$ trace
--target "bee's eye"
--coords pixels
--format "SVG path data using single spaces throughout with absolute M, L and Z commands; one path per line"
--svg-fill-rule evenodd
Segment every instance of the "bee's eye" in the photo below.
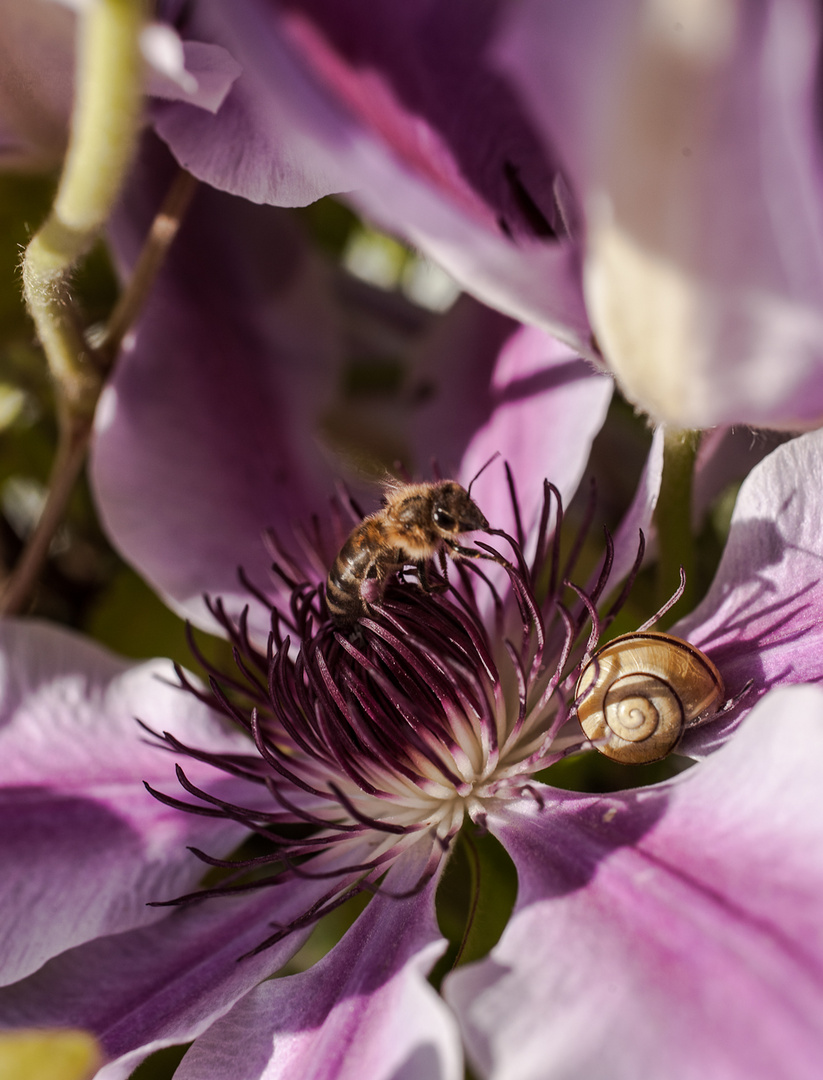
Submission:
M 433 519 L 435 524 L 441 529 L 449 531 L 453 531 L 456 524 L 455 518 L 442 509 L 436 508 L 433 512 Z

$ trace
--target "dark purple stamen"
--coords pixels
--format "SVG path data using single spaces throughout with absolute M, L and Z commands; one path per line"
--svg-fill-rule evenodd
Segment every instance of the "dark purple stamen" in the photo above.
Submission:
M 506 574 L 468 560 L 455 562 L 456 583 L 432 571 L 431 580 L 440 591 L 427 593 L 400 574 L 388 583 L 380 604 L 349 633 L 343 634 L 330 621 L 323 593 L 324 576 L 338 537 L 324 538 L 318 519 L 294 539 L 302 554 L 291 552 L 272 530 L 265 535 L 276 580 L 288 590 L 278 603 L 241 571 L 239 577 L 251 596 L 269 611 L 271 628 L 264 648 L 253 637 L 247 608 L 233 618 L 220 599 L 207 599 L 208 608 L 230 641 L 235 668 L 230 674 L 211 665 L 189 630 L 191 648 L 206 675 L 207 690 L 176 668 L 181 688 L 209 705 L 249 735 L 248 753 L 210 753 L 185 745 L 169 733 L 159 736 L 169 749 L 266 789 L 272 810 L 244 807 L 220 798 L 192 782 L 178 765 L 178 782 L 193 802 L 149 789 L 160 801 L 183 811 L 234 820 L 271 842 L 272 853 L 233 861 L 194 851 L 205 864 L 232 872 L 227 882 L 165 903 L 268 887 L 296 877 L 335 882 L 296 921 L 275 931 L 255 952 L 322 916 L 359 891 L 382 891 L 381 876 L 399 854 L 429 835 L 432 849 L 425 870 L 408 896 L 429 882 L 452 842 L 466 799 L 473 799 L 474 820 L 483 820 L 483 784 L 496 793 L 515 777 L 521 790 L 527 775 L 562 755 L 551 750 L 552 737 L 569 715 L 574 686 L 582 663 L 624 602 L 641 564 L 643 545 L 623 591 L 604 617 L 596 609 L 607 588 L 614 563 L 614 544 L 606 532 L 604 560 L 593 584 L 585 590 L 570 581 L 594 514 L 593 497 L 563 563 L 559 535 L 564 510 L 558 489 L 546 481 L 533 555 L 525 560 L 526 537 L 512 472 L 505 468 L 514 513 L 515 538 L 493 528 L 487 532 L 505 542 L 505 554 L 480 540 L 477 544 Z M 360 513 L 347 494 L 333 505 L 334 532 L 346 534 L 346 517 Z M 482 612 L 491 606 L 494 613 L 491 629 Z

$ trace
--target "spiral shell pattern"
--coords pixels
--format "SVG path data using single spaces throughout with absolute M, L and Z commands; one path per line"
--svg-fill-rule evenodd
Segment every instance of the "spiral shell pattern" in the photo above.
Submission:
M 596 653 L 581 673 L 576 692 L 578 718 L 585 734 L 604 755 L 624 763 L 639 764 L 660 760 L 675 748 L 687 724 L 715 710 L 726 695 L 722 678 L 711 660 L 689 643 L 667 634 L 644 632 L 616 638 Z

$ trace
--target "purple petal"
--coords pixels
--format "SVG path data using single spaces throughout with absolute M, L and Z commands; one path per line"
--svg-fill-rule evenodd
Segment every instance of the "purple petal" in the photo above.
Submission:
M 224 48 L 203 42 L 181 42 L 175 33 L 166 24 L 152 24 L 143 35 L 143 50 L 148 59 L 154 62 L 155 69 L 148 81 L 147 92 L 151 95 L 170 100 L 181 100 L 214 114 L 221 107 L 233 84 L 241 72 L 241 68 Z
M 413 476 L 429 480 L 437 473 L 464 481 L 461 466 L 467 447 L 480 429 L 489 422 L 495 408 L 497 396 L 492 387 L 501 355 L 518 331 L 518 324 L 463 294 L 448 311 L 436 318 L 419 339 L 410 341 L 407 389 L 393 407 L 387 400 L 379 411 L 373 408 L 355 412 L 355 420 L 379 429 L 386 444 L 392 431 L 397 447 L 403 446 L 402 458 Z
M 202 592 L 222 595 L 236 609 L 249 601 L 236 576 L 240 566 L 265 587 L 271 560 L 263 544 L 263 530 L 279 522 L 307 522 L 331 480 L 318 446 L 318 430 L 336 381 L 340 333 L 326 269 L 312 258 L 292 223 L 283 214 L 201 189 L 146 309 L 132 347 L 121 358 L 98 409 L 91 476 L 104 523 L 120 551 L 182 612 L 206 625 L 213 625 L 204 610 Z M 169 173 L 167 158 L 150 147 L 114 229 L 120 259 L 130 263 Z M 257 621 L 268 624 L 265 611 Z
M 0 861 L 5 869 L 0 932 L 0 982 L 11 982 L 36 969 L 52 955 L 101 934 L 115 933 L 159 918 L 145 903 L 190 889 L 203 873 L 203 866 L 186 848 L 191 844 L 223 855 L 238 842 L 243 830 L 233 823 L 182 813 L 161 804 L 144 789 L 143 780 L 172 792 L 179 792 L 170 755 L 150 742 L 135 717 L 206 749 L 238 752 L 246 741 L 225 732 L 215 716 L 194 698 L 171 685 L 175 678 L 171 663 L 156 661 L 132 667 L 77 636 L 45 624 L 6 621 L 0 624 L 0 800 L 4 825 L 0 835 Z M 194 763 L 186 770 L 194 783 L 208 783 L 216 795 L 231 799 L 239 782 L 228 781 L 213 769 Z
M 375 1080 L 404 1077 L 456 1080 L 463 1075 L 458 1033 L 452 1017 L 425 977 L 444 946 L 434 916 L 434 884 L 414 896 L 401 900 L 388 896 L 376 896 L 339 945 L 307 972 L 261 984 L 196 1041 L 175 1076 L 180 1080 L 209 1080 L 231 1076 L 241 1080 L 277 1080 L 282 1077 L 322 1077 L 326 1080 L 366 1077 Z M 387 877 L 385 888 L 396 891 L 412 887 L 421 870 L 404 858 Z
M 536 521 L 542 504 L 544 477 L 554 482 L 567 502 L 575 492 L 594 439 L 603 423 L 614 384 L 561 342 L 536 328 L 521 327 L 465 296 L 439 322 L 414 366 L 417 385 L 427 390 L 427 399 L 411 414 L 410 439 L 414 460 L 424 467 L 432 457 L 442 471 L 466 485 L 495 452 L 502 457 L 477 481 L 476 495 L 485 515 L 494 526 L 514 531 L 512 506 L 501 464 L 509 463 L 516 481 L 521 513 L 527 532 Z
M 241 73 L 216 116 L 186 103 L 155 103 L 152 110 L 153 125 L 183 167 L 215 188 L 261 203 L 282 206 L 304 206 L 324 196 L 344 192 L 351 186 L 345 161 L 358 141 L 356 131 L 327 100 L 278 36 L 269 33 L 267 67 L 271 62 L 271 70 L 262 75 L 251 65 L 236 41 L 235 24 L 249 19 L 241 5 L 234 5 L 233 16 L 227 20 L 219 4 L 200 3 L 175 20 L 184 38 L 226 49 L 239 61 Z M 267 27 L 256 24 L 253 32 L 267 34 Z
M 285 890 L 265 890 L 245 899 L 217 899 L 175 910 L 150 926 L 90 942 L 57 957 L 25 980 L 0 990 L 0 1013 L 3 1028 L 80 1028 L 96 1035 L 110 1063 L 97 1075 L 97 1080 L 125 1080 L 145 1057 L 157 1049 L 193 1039 L 260 981 L 277 971 L 304 942 L 310 931 L 301 929 L 261 954 L 240 959 L 272 933 L 271 922 L 288 921 L 311 904 L 318 894 L 318 882 L 297 882 Z
M 759 705 L 735 737 L 711 759 L 663 786 L 597 797 L 540 789 L 544 806 L 529 798 L 489 815 L 489 824 L 515 860 L 519 877 L 518 906 L 500 942 L 488 959 L 449 976 L 445 993 L 458 1015 L 470 1055 L 479 1074 L 516 1076 L 525 1080 L 572 1076 L 632 1080 L 639 1076 L 665 1076 L 673 1080 L 703 1076 L 812 1080 L 818 1075 L 823 1043 L 823 931 L 819 912 L 823 878 L 823 828 L 817 763 L 823 750 L 823 692 L 811 686 L 778 690 Z
M 791 426 L 823 415 L 823 315 L 823 237 L 818 100 L 819 10 L 806 0 L 684 9 L 675 3 L 652 10 L 635 0 L 569 6 L 561 0 L 533 0 L 514 7 L 501 56 L 505 70 L 522 88 L 548 144 L 559 149 L 584 208 L 586 223 L 585 295 L 598 342 L 629 397 L 654 416 L 682 427 L 703 427 L 732 422 Z
M 355 873 L 332 882 L 328 877 L 279 879 L 278 883 L 246 896 L 207 899 L 178 908 L 150 926 L 96 940 L 58 956 L 29 978 L 0 991 L 0 1017 L 5 1028 L 79 1028 L 95 1034 L 110 1061 L 97 1080 L 125 1080 L 137 1064 L 157 1048 L 194 1040 L 256 985 L 279 970 L 307 938 L 311 928 L 294 930 L 279 942 L 255 955 L 248 955 L 277 930 L 288 927 L 330 894 L 355 884 Z M 367 837 L 313 859 L 310 867 L 320 875 L 367 859 L 371 838 Z M 404 860 L 406 866 L 419 873 L 419 860 Z
M 684 752 L 695 757 L 716 747 L 738 723 L 745 709 L 770 687 L 823 679 L 823 603 L 820 486 L 809 479 L 823 475 L 823 433 L 814 432 L 780 446 L 753 470 L 740 489 L 724 554 L 709 593 L 693 613 L 673 628 L 673 633 L 686 637 L 710 656 L 721 672 L 729 695 L 737 694 L 750 679 L 754 685 L 729 722 L 710 723 L 688 731 L 681 745 Z
M 582 299 L 577 245 L 552 233 L 564 230 L 555 195 L 556 168 L 540 146 L 523 111 L 503 81 L 482 60 L 494 23 L 495 5 L 459 4 L 434 14 L 422 3 L 384 11 L 367 4 L 348 4 L 344 15 L 337 4 L 317 4 L 285 15 L 267 4 L 246 0 L 233 6 L 229 18 L 220 6 L 197 12 L 186 33 L 225 45 L 245 69 L 216 118 L 179 104 L 160 108 L 154 124 L 182 164 L 214 186 L 262 202 L 298 206 L 331 192 L 348 192 L 370 217 L 398 232 L 437 261 L 478 298 L 518 318 L 532 318 L 579 349 L 593 353 Z M 432 51 L 431 44 L 448 41 L 461 47 Z M 441 25 L 444 17 L 454 21 L 454 35 Z
M 477 430 L 466 449 L 459 476 L 466 484 L 493 453 L 500 452 L 513 470 L 525 533 L 534 537 L 543 501 L 543 481 L 545 477 L 557 486 L 566 505 L 577 487 L 590 454 L 592 441 L 602 427 L 613 391 L 612 379 L 598 373 L 567 346 L 535 327 L 521 327 L 506 343 L 497 360 L 489 392 L 492 405 L 487 419 Z M 497 464 L 479 481 L 477 489 L 486 517 L 495 526 L 514 533 L 514 520 L 510 496 Z

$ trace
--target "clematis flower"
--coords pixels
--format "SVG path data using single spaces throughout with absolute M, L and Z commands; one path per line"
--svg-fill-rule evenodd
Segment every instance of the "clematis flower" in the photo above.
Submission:
M 260 202 L 293 205 L 341 191 L 364 213 L 428 253 L 483 302 L 545 328 L 615 372 L 626 395 L 656 420 L 694 428 L 741 422 L 762 426 L 810 426 L 823 415 L 820 142 L 817 105 L 818 8 L 809 0 L 778 0 L 758 8 L 731 0 L 692 7 L 648 0 L 576 5 L 537 2 L 388 5 L 320 0 L 247 0 L 229 7 L 206 3 L 164 9 L 184 37 L 221 44 L 243 67 L 222 108 L 212 115 L 182 103 L 160 104 L 154 112 L 155 126 L 181 163 L 210 184 Z
M 814 499 L 798 478 L 822 464 L 823 438 L 814 433 L 779 448 L 744 484 L 717 582 L 688 625 L 680 626 L 718 662 L 732 694 L 749 677 L 756 684 L 735 715 L 688 732 L 683 750 L 709 758 L 675 779 L 643 789 L 593 796 L 558 790 L 532 775 L 558 756 L 551 739 L 569 706 L 567 693 L 546 693 L 564 684 L 562 652 L 574 633 L 535 598 L 531 571 L 512 570 L 515 593 L 501 600 L 529 632 L 507 645 L 477 604 L 483 581 L 462 595 L 427 597 L 407 582 L 389 586 L 381 614 L 363 624 L 361 640 L 336 638 L 322 612 L 322 581 L 297 582 L 290 611 L 276 616 L 268 661 L 227 615 L 240 663 L 232 678 L 257 705 L 252 712 L 226 696 L 216 677 L 208 700 L 246 726 L 255 738 L 241 752 L 214 750 L 194 731 L 186 743 L 169 733 L 186 793 L 162 798 L 184 820 L 243 822 L 257 832 L 274 829 L 275 851 L 251 862 L 273 871 L 268 880 L 183 906 L 147 925 L 71 948 L 0 994 L 0 1014 L 8 1025 L 72 1026 L 94 1032 L 110 1059 L 100 1078 L 124 1077 L 149 1049 L 196 1038 L 177 1073 L 179 1078 L 228 1076 L 242 1057 L 246 1076 L 396 1074 L 459 1077 L 462 1043 L 479 1075 L 589 1075 L 602 1068 L 627 1078 L 648 1067 L 680 1077 L 715 1068 L 730 1076 L 813 1076 L 820 1048 L 821 941 L 818 899 L 822 875 L 815 752 L 821 741 L 821 691 L 791 682 L 820 679 L 820 593 Z M 495 833 L 518 868 L 519 900 L 509 925 L 489 958 L 448 975 L 441 1000 L 424 978 L 443 946 L 434 916 L 435 885 L 464 812 Z M 366 880 L 377 893 L 342 941 L 315 968 L 266 982 L 304 940 L 308 923 Z M 235 785 L 231 798 L 193 773 L 198 761 L 224 767 Z M 277 834 L 285 817 L 312 826 L 307 834 Z M 281 635 L 292 619 L 300 645 L 296 654 Z
M 508 707 L 494 668 L 513 659 L 481 619 L 444 596 L 429 599 L 402 583 L 389 590 L 385 612 L 407 632 L 400 641 L 391 622 L 366 626 L 366 641 L 404 664 L 363 663 L 351 642 L 341 660 L 345 681 L 313 677 L 289 687 L 301 663 L 332 664 L 329 644 L 289 660 L 283 648 L 272 656 L 272 716 L 289 718 L 301 744 L 312 737 L 306 706 L 313 702 L 324 720 L 323 760 L 298 746 L 281 758 L 283 731 L 269 744 L 266 724 L 252 723 L 258 743 L 279 766 L 269 774 L 270 809 L 247 806 L 193 780 L 192 761 L 186 763 L 187 802 L 257 825 L 287 808 L 297 819 L 344 825 L 312 859 L 289 865 L 276 886 L 183 908 L 143 928 L 103 937 L 57 956 L 36 973 L 0 994 L 0 1013 L 9 1024 L 82 1027 L 94 1031 L 111 1060 L 99 1077 L 124 1077 L 147 1050 L 200 1035 L 178 1071 L 179 1078 L 229 1076 L 241 1056 L 248 1076 L 298 1076 L 320 1068 L 341 1077 L 367 1067 L 371 1075 L 460 1076 L 459 1032 L 480 1075 L 591 1075 L 603 1061 L 620 1077 L 652 1063 L 675 1077 L 718 1066 L 729 1076 L 812 1076 L 820 1048 L 820 832 L 814 752 L 821 740 L 821 692 L 814 687 L 785 687 L 796 678 L 819 678 L 820 590 L 812 510 L 797 475 L 821 463 L 823 439 L 812 434 L 776 451 L 746 482 L 732 527 L 729 553 L 692 629 L 735 687 L 745 675 L 756 679 L 756 693 L 784 684 L 756 707 L 727 745 L 677 779 L 637 791 L 595 796 L 564 792 L 517 772 L 460 794 L 448 770 L 465 774 L 503 751 L 490 720 L 535 739 L 542 714 Z M 418 826 L 448 806 L 451 827 L 462 800 L 502 841 L 516 863 L 521 892 L 510 926 L 488 959 L 447 977 L 444 1003 L 423 978 L 443 944 L 434 922 L 432 859 L 445 860 L 442 839 Z M 303 923 L 350 883 L 363 856 L 388 871 L 377 894 L 342 942 L 310 971 L 257 985 L 303 941 Z M 287 771 L 310 767 L 316 783 L 336 754 L 349 765 L 320 796 L 288 781 Z M 208 755 L 251 781 L 255 755 L 214 755 L 193 732 L 194 759 Z M 712 724 L 694 731 L 687 750 L 698 751 Z M 296 609 L 316 602 L 304 585 L 295 594 Z M 277 943 L 238 962 L 273 934 Z M 382 793 L 361 787 L 365 769 Z M 305 838 L 293 842 L 293 854 L 311 847 Z
M 162 784 L 157 812 L 205 834 L 187 839 L 210 864 L 228 861 L 216 827 L 269 835 L 274 852 L 233 867 L 269 878 L 224 884 L 219 891 L 50 947 L 37 968 L 0 992 L 0 1016 L 5 1027 L 66 1027 L 93 1032 L 107 1057 L 99 1080 L 123 1078 L 154 1048 L 194 1040 L 178 1078 L 330 1075 L 460 1077 L 464 1053 L 481 1076 L 670 1075 L 811 1076 L 820 1057 L 823 962 L 818 899 L 823 881 L 815 753 L 822 739 L 820 690 L 799 684 L 820 680 L 819 492 L 805 481 L 823 466 L 823 437 L 813 433 L 782 446 L 753 471 L 741 490 L 724 559 L 705 602 L 678 628 L 720 667 L 730 698 L 753 683 L 734 711 L 687 731 L 681 750 L 704 760 L 672 780 L 643 789 L 592 796 L 554 788 L 542 771 L 567 750 L 558 735 L 573 707 L 575 673 L 608 616 L 606 594 L 628 575 L 659 484 L 658 442 L 637 497 L 594 580 L 570 596 L 561 586 L 569 572 L 553 542 L 558 513 L 578 482 L 610 386 L 550 339 L 469 304 L 440 325 L 408 377 L 428 376 L 430 391 L 398 402 L 395 426 L 416 462 L 426 446 L 464 485 L 496 449 L 511 463 L 515 497 L 498 467 L 487 468 L 472 491 L 490 520 L 513 534 L 510 569 L 485 578 L 451 569 L 452 591 L 427 597 L 409 580 L 389 583 L 381 609 L 351 638 L 335 634 L 322 605 L 323 578 L 347 519 L 330 511 L 323 418 L 333 414 L 337 352 L 320 350 L 334 312 L 333 289 L 302 288 L 324 278 L 293 234 L 282 267 L 272 258 L 290 239 L 276 215 L 202 191 L 97 417 L 92 479 L 113 540 L 177 608 L 232 635 L 239 666 L 176 695 L 179 708 L 223 712 L 248 733 L 241 746 L 173 725 L 149 697 L 133 711 L 173 749 L 184 791 Z M 487 959 L 448 974 L 440 997 L 426 979 L 444 945 L 434 914 L 435 889 L 467 816 L 499 838 L 516 865 L 520 894 L 509 925 Z M 314 919 L 354 890 L 375 894 L 340 943 L 309 970 L 270 981 L 305 940 Z M 151 172 L 139 177 L 114 228 L 120 258 L 127 263 L 155 193 Z M 174 900 L 192 889 L 173 880 L 151 900 Z M 560 499 L 541 480 L 556 476 Z

